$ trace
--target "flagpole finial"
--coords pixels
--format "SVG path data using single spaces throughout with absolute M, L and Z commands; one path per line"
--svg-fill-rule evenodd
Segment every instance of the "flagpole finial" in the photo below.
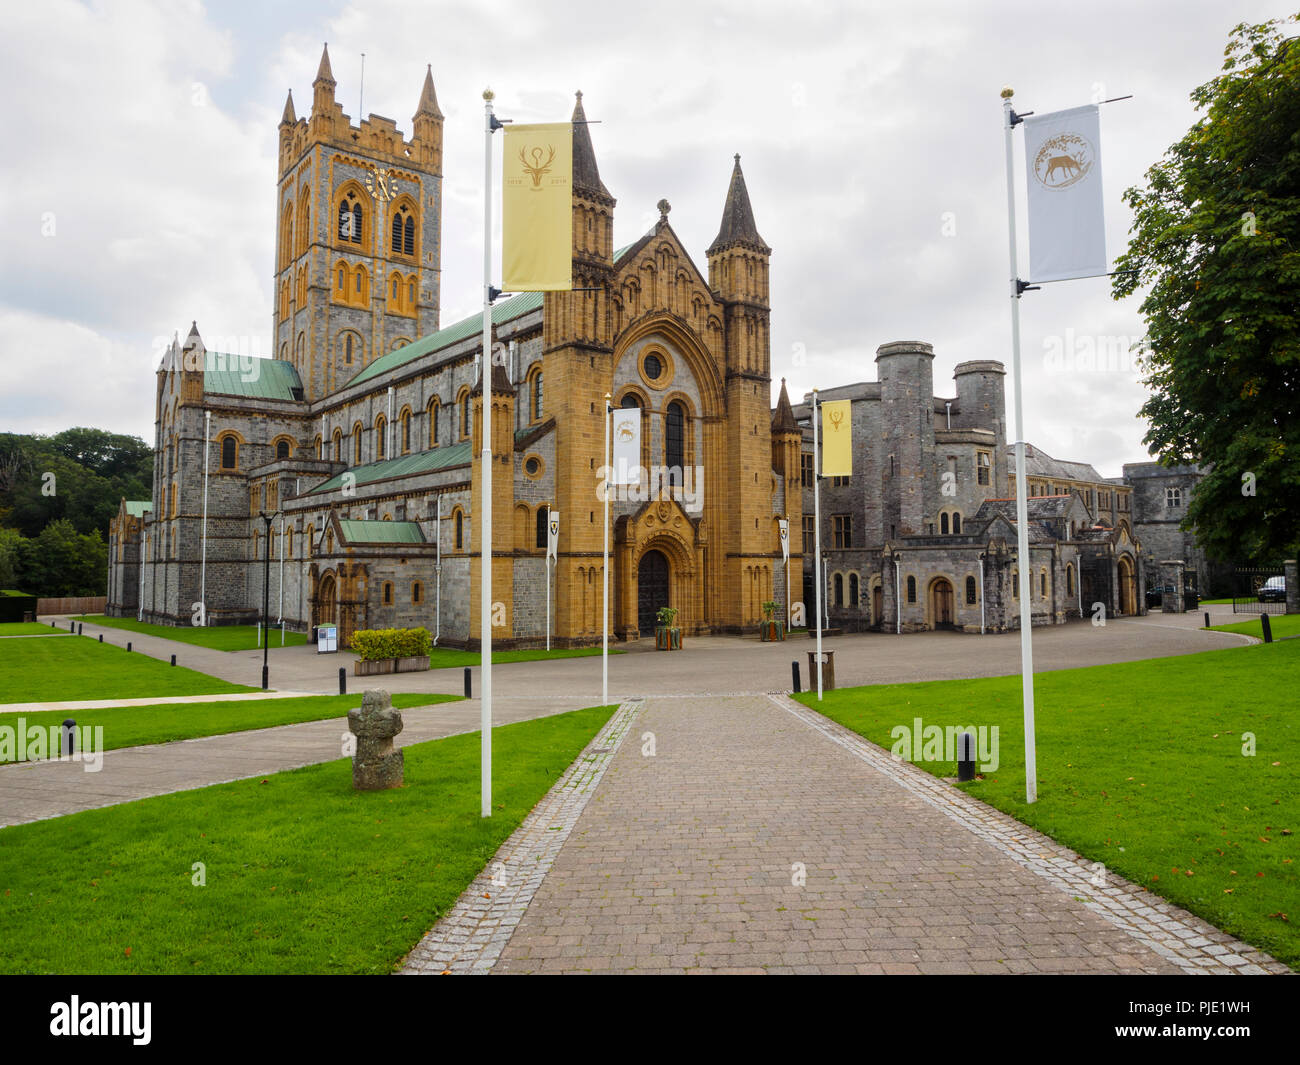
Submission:
M 488 87 L 483 91 L 482 98 L 486 101 L 491 102 L 495 96 L 494 92 Z
M 1014 89 L 1010 86 L 1004 86 L 1000 94 L 1001 98 L 1005 100 L 1011 99 L 1014 95 Z

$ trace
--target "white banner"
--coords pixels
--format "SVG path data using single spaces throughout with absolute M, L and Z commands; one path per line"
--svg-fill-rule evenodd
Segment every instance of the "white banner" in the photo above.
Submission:
M 1092 276 L 1107 272 L 1099 130 L 1099 106 L 1087 106 L 1024 118 L 1030 248 L 1029 281 L 1037 283 Z
M 783 556 L 783 561 L 788 561 L 789 557 L 789 523 L 787 519 L 779 519 L 779 530 L 780 540 Z
M 641 412 L 639 408 L 615 408 L 612 413 L 612 423 L 613 443 L 611 484 L 622 486 L 639 485 L 641 481 Z
M 547 557 L 553 561 L 557 560 L 558 548 L 559 512 L 554 510 L 550 510 L 548 516 L 547 530 L 548 534 Z

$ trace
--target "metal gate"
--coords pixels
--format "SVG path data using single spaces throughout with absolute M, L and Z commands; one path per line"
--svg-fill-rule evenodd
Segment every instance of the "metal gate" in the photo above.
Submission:
M 1286 595 L 1284 569 L 1279 566 L 1237 567 L 1233 574 L 1233 612 L 1245 614 L 1284 614 L 1286 610 Z

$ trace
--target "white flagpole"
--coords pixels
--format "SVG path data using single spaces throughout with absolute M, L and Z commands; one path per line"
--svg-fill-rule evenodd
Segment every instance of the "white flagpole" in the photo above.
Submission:
M 209 472 L 210 436 L 211 410 L 205 410 L 204 493 L 202 540 L 201 586 L 200 598 L 203 614 L 203 625 L 207 627 L 206 584 L 206 556 L 208 519 L 208 494 Z
M 437 515 L 435 527 L 436 557 L 435 571 L 436 579 L 435 634 L 432 645 L 437 646 L 440 635 L 441 589 L 441 494 L 437 498 Z
M 1031 599 L 1032 579 L 1028 564 L 1029 554 L 1024 432 L 1023 425 L 1023 392 L 1020 350 L 1019 290 L 1014 182 L 1012 103 L 1013 90 L 1008 87 L 1002 90 L 1004 117 L 1010 268 L 1010 285 L 1015 422 L 1017 547 L 1020 594 L 1019 598 L 1022 666 L 1022 684 L 1025 744 L 1026 802 L 1030 804 L 1036 802 L 1037 794 Z
M 790 563 L 791 535 L 787 509 L 786 547 L 785 556 L 786 598 L 787 613 L 786 624 L 787 636 L 789 633 L 792 619 L 790 587 Z
M 818 390 L 813 388 L 812 416 L 814 436 L 814 467 L 815 557 L 814 571 L 815 575 L 816 647 L 816 679 L 818 700 L 822 700 L 823 692 L 822 645 L 822 566 L 820 544 L 820 505 L 819 486 L 821 463 L 819 448 L 819 419 L 817 399 Z
M 278 591 L 279 605 L 279 622 L 282 634 L 282 646 L 284 642 L 283 612 L 284 606 L 284 568 L 285 552 L 284 548 L 285 526 L 285 518 L 282 512 L 281 517 L 281 534 L 278 551 L 279 557 L 279 587 Z
M 492 532 L 491 406 L 492 398 L 491 296 L 491 253 L 492 135 L 494 131 L 493 92 L 488 88 L 482 93 L 485 104 L 484 267 L 483 290 L 481 379 L 483 394 L 481 429 L 482 437 L 480 502 L 482 513 L 476 516 L 480 524 L 481 561 L 482 565 L 480 617 L 481 672 L 481 817 L 491 816 L 492 638 L 491 628 L 492 600 L 491 584 Z
M 603 623 L 602 666 L 602 705 L 608 705 L 608 638 L 609 614 L 609 506 L 611 462 L 610 449 L 610 422 L 612 410 L 610 394 L 606 392 L 604 402 L 604 427 L 605 437 L 604 452 L 605 464 L 603 542 Z

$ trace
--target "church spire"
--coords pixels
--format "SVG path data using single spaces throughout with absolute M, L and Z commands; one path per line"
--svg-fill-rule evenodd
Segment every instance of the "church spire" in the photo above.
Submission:
M 794 417 L 787 390 L 785 378 L 782 378 L 777 408 L 771 422 L 771 430 L 774 435 L 782 433 L 801 433 Z
M 438 105 L 430 64 L 427 68 L 416 116 L 426 115 L 440 119 L 444 117 Z
M 321 59 L 316 77 L 312 84 L 313 90 L 313 115 L 324 116 L 332 114 L 335 108 L 335 91 L 336 83 L 332 74 L 328 54 L 327 43 L 323 48 Z
M 740 163 L 740 155 L 736 153 L 733 171 L 718 235 L 707 250 L 709 255 L 733 245 L 746 245 L 767 254 L 771 251 L 757 232 L 752 209 Z
M 333 76 L 328 54 L 328 46 L 326 41 L 323 47 L 322 54 L 317 73 L 313 86 L 321 82 L 327 82 L 332 89 L 336 84 L 335 80 Z
M 293 126 L 296 122 L 296 115 L 293 103 L 292 92 L 290 88 L 286 101 L 280 125 L 283 126 L 288 125 Z
M 578 90 L 572 117 L 573 129 L 573 174 L 572 181 L 575 192 L 584 190 L 612 200 L 612 196 L 601 180 L 582 103 L 582 92 Z

